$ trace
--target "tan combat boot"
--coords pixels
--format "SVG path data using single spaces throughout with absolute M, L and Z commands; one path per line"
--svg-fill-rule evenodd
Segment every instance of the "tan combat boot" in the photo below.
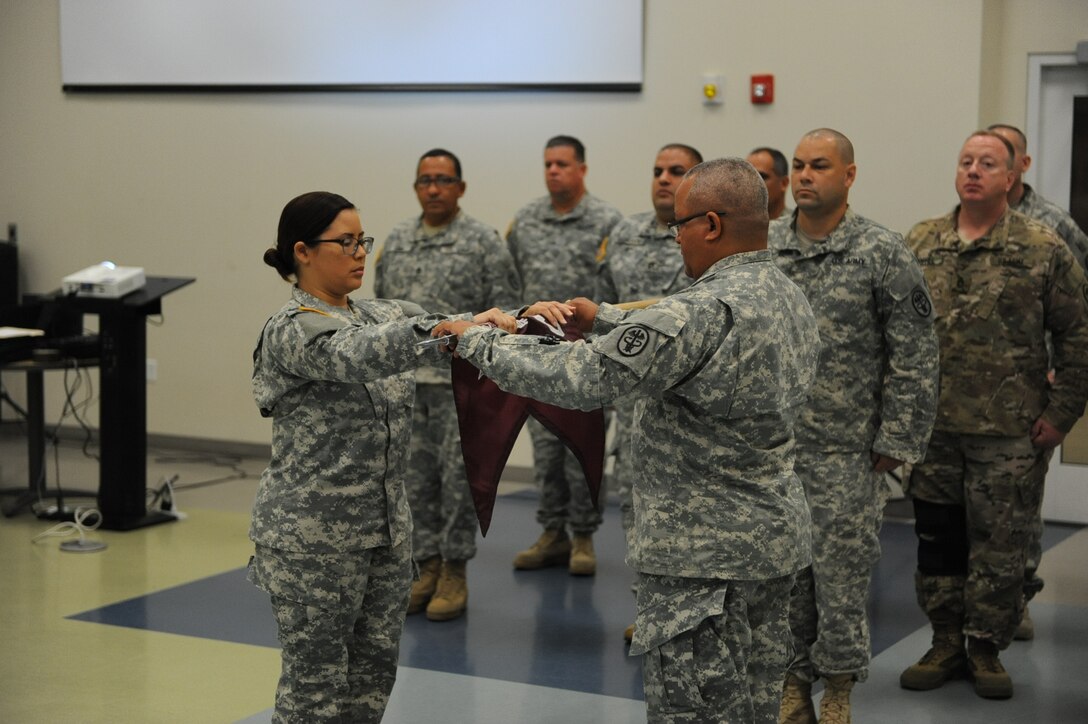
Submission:
M 412 583 L 407 614 L 414 614 L 423 610 L 434 594 L 438 580 L 441 564 L 441 556 L 434 556 L 419 563 L 419 580 Z
M 817 724 L 816 712 L 811 697 L 812 684 L 792 674 L 787 674 L 783 688 L 780 706 L 779 724 Z
M 545 530 L 538 539 L 529 549 L 519 552 L 514 559 L 514 568 L 522 570 L 530 570 L 567 563 L 570 555 L 571 547 L 571 542 L 564 530 Z
M 850 692 L 854 684 L 853 674 L 843 674 L 825 677 L 825 691 L 821 701 L 819 724 L 850 724 Z
M 591 534 L 574 534 L 573 543 L 569 559 L 569 571 L 571 575 L 586 576 L 594 576 L 596 569 L 596 560 Z
M 964 637 L 958 625 L 942 625 L 934 627 L 932 642 L 932 646 L 918 662 L 909 667 L 901 674 L 900 683 L 902 688 L 916 690 L 930 690 L 942 686 L 945 682 L 965 675 L 967 659 L 964 647 Z
M 968 661 L 969 673 L 974 682 L 974 687 L 977 695 L 984 698 L 993 699 L 1007 699 L 1013 695 L 1013 685 L 1010 677 L 999 660 L 997 647 L 993 642 L 971 637 L 968 643 Z
M 426 615 L 429 620 L 436 621 L 444 621 L 453 619 L 462 615 L 466 611 L 468 597 L 466 573 L 466 561 L 443 561 L 435 593 L 426 609 Z
M 1034 625 L 1029 613 L 1027 606 L 1025 606 L 1021 619 L 1015 631 L 1014 636 L 1014 640 L 1026 641 L 1033 640 L 1034 636 Z

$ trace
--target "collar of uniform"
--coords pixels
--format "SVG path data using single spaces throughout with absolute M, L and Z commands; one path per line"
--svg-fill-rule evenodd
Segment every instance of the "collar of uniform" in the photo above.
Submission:
M 432 235 L 427 235 L 424 230 L 424 225 L 422 212 L 416 220 L 415 232 L 413 236 L 413 241 L 421 241 L 429 243 L 445 243 L 446 239 L 450 234 L 451 230 L 459 223 L 463 215 L 463 211 L 459 208 L 454 216 L 449 223 L 442 227 Z
M 1030 215 L 1028 211 L 1034 207 L 1039 196 L 1029 184 L 1023 183 L 1023 193 L 1018 203 L 1014 208 L 1014 210 Z
M 296 285 L 292 288 L 292 298 L 301 307 L 307 307 L 319 310 L 333 316 L 347 320 L 351 320 L 358 316 L 359 312 L 358 307 L 350 297 L 348 299 L 348 308 L 334 306 L 306 292 Z
M 649 218 L 645 220 L 640 231 L 640 236 L 657 241 L 665 239 L 671 242 L 675 243 L 675 239 L 667 226 L 660 223 L 655 212 L 650 212 Z
M 985 235 L 972 241 L 965 250 L 980 249 L 1001 249 L 1005 247 L 1008 237 L 1010 215 L 1011 211 L 1007 206 L 1002 215 L 988 231 Z M 957 230 L 957 220 L 961 206 L 957 205 L 951 216 L 951 227 L 948 238 L 942 235 L 942 244 L 956 248 L 963 248 Z
M 563 214 L 557 213 L 551 202 L 550 196 L 544 197 L 546 208 L 546 216 L 549 220 L 559 222 L 565 222 L 578 219 L 585 215 L 589 200 L 592 198 L 587 189 L 584 193 L 576 206 L 569 211 Z
M 694 281 L 693 286 L 706 282 L 718 275 L 726 272 L 731 268 L 750 263 L 765 262 L 773 262 L 773 254 L 768 248 L 754 251 L 737 253 L 719 260 L 709 267 L 699 279 Z
M 844 215 L 839 223 L 825 239 L 819 242 L 803 247 L 798 243 L 796 235 L 796 227 L 798 219 L 798 212 L 796 208 L 788 224 L 789 233 L 778 237 L 779 243 L 774 245 L 775 250 L 789 250 L 804 258 L 819 256 L 831 252 L 842 252 L 850 248 L 853 229 L 857 226 L 859 217 L 853 212 L 852 208 L 848 206 Z

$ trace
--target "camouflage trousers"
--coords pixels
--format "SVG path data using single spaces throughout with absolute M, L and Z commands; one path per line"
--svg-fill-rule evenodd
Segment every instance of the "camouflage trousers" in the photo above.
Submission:
M 528 428 L 533 447 L 534 473 L 540 495 L 536 520 L 546 530 L 570 529 L 574 534 L 593 534 L 601 524 L 602 514 L 596 509 L 580 464 L 577 459 L 558 438 L 534 418 L 529 417 Z M 605 491 L 602 483 L 600 499 L 604 499 Z
M 852 673 L 857 681 L 866 680 L 871 654 L 870 629 L 866 609 L 869 598 L 872 570 L 880 556 L 879 532 L 888 491 L 883 475 L 874 473 L 869 452 L 820 452 L 798 449 L 795 461 L 795 471 L 803 484 L 812 518 L 813 565 L 797 573 L 790 599 L 789 619 L 794 646 L 794 657 L 789 667 L 791 673 L 806 681 L 813 681 L 820 676 Z
M 322 722 L 380 722 L 396 678 L 400 642 L 413 572 L 408 543 L 393 547 L 382 547 L 347 553 L 327 554 L 296 553 L 257 546 L 248 575 L 250 581 L 270 594 L 282 652 L 282 669 L 277 691 L 273 720 L 276 724 Z
M 630 655 L 643 655 L 643 677 L 648 723 L 712 723 L 777 724 L 781 689 L 790 653 L 787 610 L 793 575 L 762 581 L 729 581 L 640 574 L 635 632 Z
M 466 473 L 452 387 L 447 384 L 416 384 L 409 468 L 406 484 L 406 492 L 413 519 L 413 558 L 418 562 L 439 555 L 444 559 L 457 561 L 471 559 L 477 554 L 476 535 L 478 523 Z
M 964 435 L 934 430 L 924 462 L 914 466 L 906 491 L 915 501 L 942 506 L 938 511 L 956 511 L 955 515 L 943 516 L 952 523 L 934 526 L 934 533 L 924 534 L 920 529 L 919 566 L 915 584 L 919 604 L 934 624 L 962 622 L 964 634 L 993 641 L 1001 650 L 1009 645 L 1023 611 L 1025 562 L 1033 542 L 1050 452 L 1033 447 L 1029 438 Z M 923 547 L 936 545 L 938 555 L 941 540 L 955 541 L 957 534 L 964 542 L 966 560 L 944 562 L 938 570 L 927 570 L 922 563 Z
M 1043 483 L 1040 483 L 1040 502 L 1038 514 L 1033 522 L 1031 532 L 1031 540 L 1028 547 L 1025 563 L 1024 580 L 1023 588 L 1026 601 L 1030 601 L 1044 586 L 1044 581 L 1037 573 L 1042 558 L 1042 538 L 1044 530 L 1041 502 L 1044 495 Z M 1050 450 L 1046 451 L 1048 463 L 1054 450 Z

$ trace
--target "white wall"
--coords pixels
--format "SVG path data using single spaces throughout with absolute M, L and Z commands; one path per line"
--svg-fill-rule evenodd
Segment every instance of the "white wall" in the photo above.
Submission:
M 495 93 L 65 95 L 61 92 L 56 2 L 0 0 L 0 224 L 20 224 L 23 291 L 42 292 L 55 288 L 63 275 L 106 258 L 156 275 L 195 276 L 198 282 L 164 299 L 165 324 L 149 329 L 149 356 L 157 359 L 159 380 L 149 386 L 149 430 L 154 433 L 247 442 L 268 442 L 270 426 L 257 415 L 248 390 L 252 346 L 263 321 L 287 296 L 288 288 L 259 258 L 274 238 L 279 210 L 293 195 L 316 188 L 341 192 L 360 206 L 365 228 L 381 239 L 398 220 L 419 212 L 410 184 L 417 155 L 434 145 L 450 148 L 462 157 L 468 189 L 462 205 L 470 213 L 504 230 L 516 208 L 542 192 L 542 143 L 557 132 L 577 135 L 588 145 L 589 189 L 629 213 L 647 209 L 650 164 L 659 145 L 676 140 L 698 146 L 705 156 L 744 155 L 753 145 L 776 145 L 789 155 L 801 133 L 818 126 L 838 127 L 855 143 L 859 173 L 851 200 L 856 210 L 900 231 L 952 206 L 954 152 L 981 118 L 984 0 L 888 2 L 849 0 L 808 4 L 784 1 L 646 0 L 646 80 L 641 94 Z M 751 106 L 746 98 L 749 75 L 775 73 L 777 101 L 770 107 Z M 700 76 L 710 70 L 725 75 L 725 105 L 709 109 L 700 102 Z M 1018 13 L 1019 27 L 1004 28 L 1008 47 L 1046 27 L 1034 14 Z M 456 37 L 419 44 L 436 59 L 459 51 Z M 1075 2 L 1041 0 L 1030 7 L 1070 9 Z M 50 394 L 51 419 L 60 411 L 59 396 Z M 4 382 L 17 391 L 22 381 L 5 374 Z

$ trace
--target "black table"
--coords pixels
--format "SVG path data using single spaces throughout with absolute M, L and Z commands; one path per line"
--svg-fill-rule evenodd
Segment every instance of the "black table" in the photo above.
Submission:
M 161 314 L 161 297 L 196 281 L 192 278 L 148 276 L 144 287 L 123 297 L 114 299 L 72 296 L 63 298 L 63 304 L 80 312 L 98 315 L 100 343 L 100 474 L 97 501 L 102 517 L 101 528 L 111 530 L 130 530 L 177 519 L 173 514 L 146 510 L 147 464 L 146 316 Z
M 50 512 L 40 512 L 39 517 L 63 520 L 66 516 L 62 501 L 64 497 L 94 497 L 93 493 L 64 489 L 51 492 L 47 490 L 45 456 L 44 373 L 51 370 L 77 369 L 99 365 L 97 359 L 61 359 L 52 360 L 25 359 L 0 365 L 0 371 L 21 372 L 26 375 L 28 487 L 1 491 L 5 494 L 13 494 L 17 496 L 16 500 L 2 506 L 4 516 L 11 516 L 36 503 L 55 497 L 58 501 L 57 510 Z

